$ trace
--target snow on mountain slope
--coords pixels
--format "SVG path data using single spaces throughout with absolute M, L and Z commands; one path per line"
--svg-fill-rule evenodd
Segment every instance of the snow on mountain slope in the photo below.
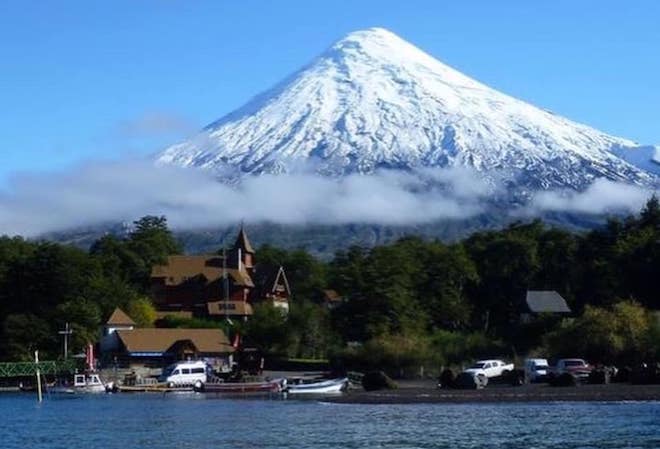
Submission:
M 637 143 L 608 135 L 566 119 L 496 91 L 450 68 L 387 30 L 374 28 L 352 33 L 332 46 L 309 65 L 238 109 L 205 128 L 196 138 L 170 147 L 158 156 L 158 163 L 200 167 L 219 172 L 228 166 L 243 173 L 277 173 L 294 171 L 302 165 L 314 164 L 317 171 L 324 174 L 370 173 L 379 168 L 394 168 L 467 166 L 486 173 L 505 172 L 512 182 L 535 188 L 582 188 L 598 177 L 644 185 L 658 182 L 654 175 L 637 166 Z

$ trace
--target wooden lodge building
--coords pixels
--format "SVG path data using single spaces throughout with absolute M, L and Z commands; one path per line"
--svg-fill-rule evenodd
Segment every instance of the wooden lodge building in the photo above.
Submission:
M 217 370 L 229 369 L 232 363 L 232 356 L 235 348 L 221 329 L 145 328 L 139 328 L 131 318 L 118 307 L 110 317 L 103 328 L 103 336 L 99 343 L 99 348 L 106 365 L 118 368 L 126 368 L 135 370 L 147 375 L 151 374 L 148 369 L 158 369 L 171 363 L 181 360 L 194 360 L 201 359 L 205 360 Z
M 255 252 L 242 226 L 233 246 L 225 255 L 169 256 L 166 264 L 154 266 L 151 275 L 151 288 L 153 301 L 160 317 L 170 314 L 196 317 L 246 319 L 253 314 L 253 304 L 266 301 L 288 312 L 289 307 L 290 289 L 283 267 L 274 267 L 257 264 L 254 257 Z
M 284 270 L 281 266 L 275 267 L 255 263 L 255 251 L 242 227 L 233 246 L 225 255 L 170 256 L 165 264 L 154 266 L 151 273 L 151 289 L 153 302 L 159 318 L 169 315 L 188 317 L 247 319 L 253 314 L 253 305 L 260 302 L 269 302 L 285 311 L 289 308 L 290 288 Z M 156 369 L 178 360 L 204 359 L 218 371 L 232 366 L 235 347 L 220 328 L 204 329 L 164 328 L 139 328 L 127 314 L 117 308 L 111 315 L 105 325 L 99 347 L 106 365 L 138 371 L 143 375 L 154 374 L 150 370 Z

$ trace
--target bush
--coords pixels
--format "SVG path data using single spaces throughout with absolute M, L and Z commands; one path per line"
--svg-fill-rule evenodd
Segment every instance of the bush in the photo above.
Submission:
M 153 327 L 154 323 L 156 320 L 156 311 L 150 299 L 145 297 L 137 298 L 129 301 L 126 312 L 135 322 L 137 326 L 142 328 L 147 327 Z
M 654 340 L 655 327 L 651 316 L 648 311 L 638 304 L 632 301 L 623 301 L 615 304 L 610 308 L 586 307 L 583 315 L 575 319 L 564 319 L 555 330 L 548 334 L 545 343 L 548 352 L 556 357 L 569 357 L 579 355 L 586 358 L 592 363 L 597 362 L 608 364 L 636 364 L 648 358 L 657 350 L 658 342 Z
M 481 374 L 476 374 L 465 372 L 461 372 L 455 379 L 454 384 L 455 388 L 464 389 L 481 389 L 485 388 L 488 383 L 488 379 L 485 375 Z
M 633 369 L 630 378 L 631 383 L 640 385 L 660 383 L 660 368 L 657 364 L 653 363 L 654 364 L 645 364 Z
M 398 388 L 397 384 L 382 371 L 370 371 L 363 376 L 362 383 L 363 388 L 367 391 L 373 391 L 385 389 L 394 389 Z
M 588 384 L 609 384 L 611 380 L 611 370 L 608 368 L 602 368 L 600 369 L 595 369 L 590 372 L 588 379 Z
M 399 378 L 409 376 L 418 375 L 421 367 L 439 367 L 437 352 L 431 347 L 429 338 L 416 336 L 394 335 L 387 335 L 374 338 L 361 345 L 346 348 L 340 351 L 331 358 L 331 365 L 336 368 L 340 368 L 349 370 L 364 371 L 384 370 L 391 375 Z
M 446 369 L 442 371 L 442 372 L 438 380 L 438 388 L 454 388 L 455 376 L 454 372 L 450 369 Z
M 515 369 L 512 371 L 504 371 L 502 375 L 502 381 L 513 386 L 522 386 L 525 382 L 525 373 L 523 369 Z
M 476 359 L 503 353 L 504 349 L 503 343 L 492 339 L 480 332 L 466 333 L 443 331 L 437 331 L 432 336 L 407 335 L 386 335 L 374 338 L 363 344 L 345 348 L 331 357 L 331 365 L 336 368 L 359 371 L 382 370 L 397 378 L 418 376 L 423 366 L 427 375 L 438 375 L 442 366 L 455 365 Z
M 620 383 L 626 383 L 630 381 L 632 370 L 630 367 L 622 367 L 624 368 L 620 368 L 612 379 L 613 382 Z
M 437 330 L 431 337 L 431 346 L 436 352 L 436 357 L 442 365 L 458 365 L 476 359 L 487 357 L 492 357 L 496 354 L 502 354 L 507 352 L 504 345 L 501 341 L 492 338 L 481 332 L 473 332 L 469 333 L 453 332 L 442 330 Z

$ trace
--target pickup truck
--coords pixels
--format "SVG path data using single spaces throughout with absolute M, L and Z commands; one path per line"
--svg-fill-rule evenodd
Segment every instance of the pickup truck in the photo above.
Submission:
M 514 370 L 514 364 L 507 364 L 500 360 L 479 360 L 463 372 L 466 372 L 476 374 L 483 374 L 487 377 L 490 378 L 502 376 L 504 374 L 510 372 Z
M 589 377 L 590 372 L 592 371 L 592 367 L 582 359 L 574 358 L 569 358 L 565 359 L 559 359 L 554 368 L 551 369 L 550 376 L 558 376 L 565 373 L 569 373 L 581 379 L 585 379 Z

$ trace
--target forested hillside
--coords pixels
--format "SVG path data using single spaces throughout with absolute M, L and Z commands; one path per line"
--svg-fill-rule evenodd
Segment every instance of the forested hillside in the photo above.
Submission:
M 255 345 L 273 355 L 310 358 L 331 357 L 354 365 L 404 367 L 456 363 L 481 355 L 519 355 L 529 353 L 597 357 L 613 362 L 629 363 L 658 356 L 660 337 L 656 312 L 660 309 L 657 281 L 660 277 L 660 206 L 654 197 L 637 216 L 611 220 L 603 227 L 583 234 L 546 226 L 540 221 L 513 224 L 500 231 L 479 232 L 451 245 L 409 236 L 389 245 L 370 248 L 355 247 L 339 252 L 327 263 L 302 250 L 285 250 L 264 244 L 256 253 L 256 262 L 283 264 L 294 294 L 288 318 L 267 305 L 257 305 L 251 322 L 227 331 L 241 333 L 248 344 Z M 154 325 L 154 311 L 148 296 L 150 266 L 182 250 L 162 217 L 145 217 L 136 222 L 133 231 L 124 239 L 105 235 L 87 251 L 55 243 L 7 237 L 0 238 L 0 357 L 4 360 L 28 359 L 31 351 L 38 348 L 50 358 L 61 356 L 61 340 L 56 332 L 68 321 L 74 329 L 71 346 L 75 352 L 99 337 L 99 327 L 116 306 L 122 307 L 142 326 Z M 569 319 L 543 315 L 527 325 L 520 322 L 526 290 L 557 290 L 567 301 L 575 315 Z M 170 319 L 164 326 L 221 326 L 211 321 Z M 341 299 L 330 309 L 326 303 L 327 290 L 334 290 Z

